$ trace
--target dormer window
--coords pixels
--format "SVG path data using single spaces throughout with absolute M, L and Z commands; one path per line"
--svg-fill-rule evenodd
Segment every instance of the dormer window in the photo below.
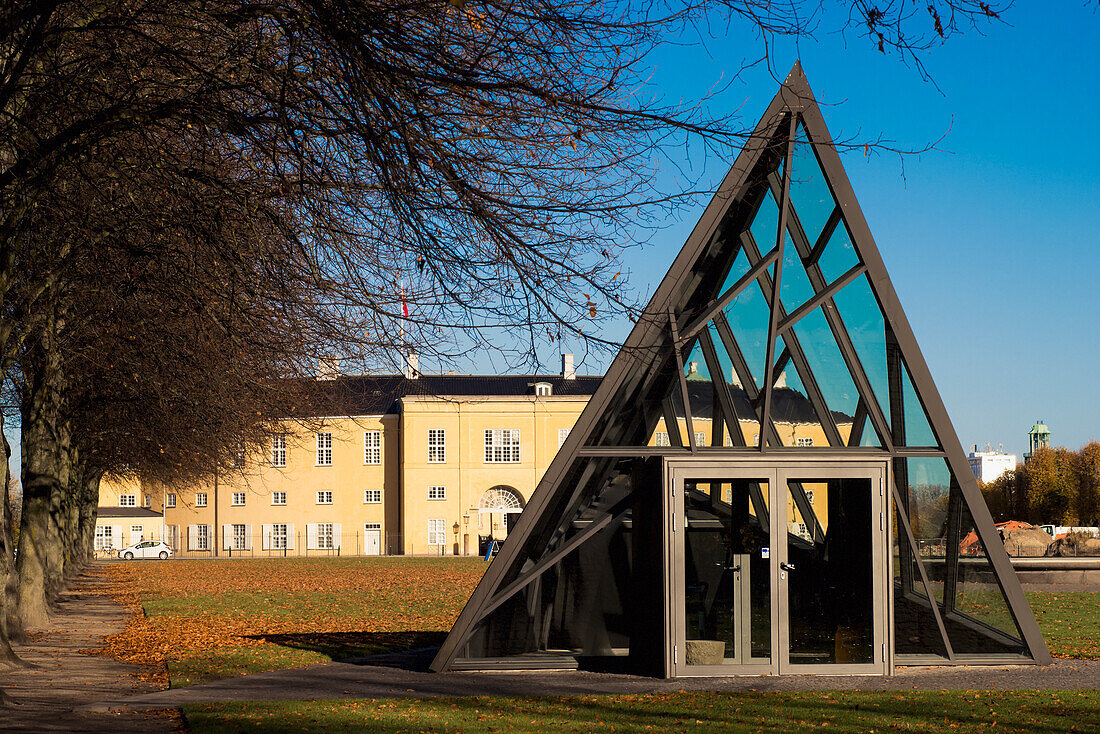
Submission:
M 552 385 L 547 382 L 538 382 L 534 384 L 536 396 L 552 396 Z

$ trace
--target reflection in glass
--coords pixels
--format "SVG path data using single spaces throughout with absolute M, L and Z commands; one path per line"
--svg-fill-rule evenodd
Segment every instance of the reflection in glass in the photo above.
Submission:
M 542 516 L 548 519 L 565 517 L 560 524 L 536 528 L 499 587 L 503 589 L 520 576 L 578 540 L 579 545 L 557 558 L 546 570 L 493 610 L 477 626 L 459 658 L 474 659 L 556 654 L 569 656 L 612 657 L 628 655 L 638 613 L 629 609 L 635 595 L 632 562 L 633 477 L 637 460 L 578 459 L 563 485 L 575 491 L 562 494 L 559 512 Z
M 771 657 L 771 605 L 770 562 L 764 549 L 768 547 L 767 502 L 769 483 L 764 480 L 734 479 L 693 479 L 685 482 L 684 492 L 686 521 L 684 541 L 685 619 L 686 665 L 764 663 Z
M 793 154 L 790 199 L 811 247 L 813 246 L 835 207 L 835 202 L 823 175 L 811 146 L 808 142 L 804 131 L 800 126 Z
M 961 490 L 953 486 L 952 510 L 958 509 L 958 517 L 949 518 L 949 537 L 959 537 L 957 567 L 949 560 L 944 579 L 946 603 L 950 605 L 948 616 L 948 636 L 957 654 L 982 654 L 995 653 L 1026 654 L 1027 650 L 1022 641 L 1022 635 L 1015 621 L 988 557 L 985 547 L 977 535 L 971 514 L 961 497 Z M 957 521 L 957 528 L 950 527 Z
M 854 280 L 834 295 L 834 302 L 870 383 L 877 401 L 888 423 L 890 419 L 886 333 L 885 321 L 880 307 L 872 292 L 868 279 L 865 275 Z
M 898 656 L 931 656 L 947 658 L 947 650 L 921 577 L 917 560 L 899 521 L 895 516 L 892 539 L 895 651 Z M 931 582 L 934 600 L 942 613 L 942 582 Z
M 865 663 L 874 661 L 873 616 L 873 548 L 871 480 L 867 478 L 817 480 L 813 478 L 789 479 L 786 512 L 788 573 L 790 660 L 792 664 Z
M 835 228 L 817 262 L 825 282 L 831 284 L 860 262 L 844 222 L 842 220 Z
M 843 414 L 836 418 L 837 422 L 851 424 L 859 399 L 858 392 L 828 323 L 819 307 L 800 320 L 792 328 L 804 352 L 809 369 L 814 375 L 827 406 L 832 412 Z M 864 434 L 877 442 L 877 435 L 869 427 L 864 429 Z

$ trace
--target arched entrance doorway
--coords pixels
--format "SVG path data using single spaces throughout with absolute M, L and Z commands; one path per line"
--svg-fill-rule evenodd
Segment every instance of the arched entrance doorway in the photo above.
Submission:
M 479 521 L 479 531 L 483 544 L 493 539 L 504 539 L 524 508 L 525 502 L 522 496 L 515 488 L 505 485 L 497 485 L 485 491 L 480 498 L 478 503 Z

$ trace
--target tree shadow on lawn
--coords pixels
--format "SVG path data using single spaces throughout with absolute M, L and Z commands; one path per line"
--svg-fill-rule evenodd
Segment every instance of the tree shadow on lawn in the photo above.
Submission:
M 326 632 L 247 635 L 248 639 L 258 640 L 290 648 L 316 652 L 336 661 L 365 665 L 382 665 L 416 671 L 426 671 L 434 655 L 447 636 L 447 631 L 401 631 L 397 632 Z

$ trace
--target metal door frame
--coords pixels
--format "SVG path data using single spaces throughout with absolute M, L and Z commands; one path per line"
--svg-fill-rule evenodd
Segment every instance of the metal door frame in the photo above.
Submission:
M 664 528 L 663 561 L 666 583 L 665 677 L 806 674 L 829 675 L 891 675 L 893 670 L 891 562 L 892 556 L 889 546 L 892 498 L 886 490 L 892 477 L 889 459 L 876 461 L 865 456 L 852 457 L 800 455 L 782 458 L 773 454 L 758 459 L 738 458 L 735 462 L 710 458 L 665 458 L 662 503 Z M 878 493 L 872 490 L 871 521 L 880 513 L 879 529 L 873 537 L 873 644 L 878 652 L 874 663 L 791 664 L 789 660 L 789 628 L 785 621 L 789 614 L 787 580 L 779 565 L 787 560 L 786 498 L 787 479 L 808 473 L 821 479 L 866 477 L 878 482 Z M 683 481 L 693 479 L 758 479 L 769 483 L 769 511 L 771 594 L 771 661 L 765 664 L 755 663 L 687 666 L 685 661 L 686 599 L 683 569 L 685 560 L 683 523 L 684 503 Z

